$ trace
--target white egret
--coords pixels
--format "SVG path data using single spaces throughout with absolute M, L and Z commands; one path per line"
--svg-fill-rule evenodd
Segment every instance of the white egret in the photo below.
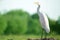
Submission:
M 39 2 L 36 2 L 34 3 L 38 5 L 37 9 L 38 17 L 39 15 L 39 20 L 41 24 L 43 30 L 45 30 L 45 34 L 48 33 L 50 32 L 49 23 L 47 16 L 46 17 L 45 13 L 42 13 L 38 10 L 40 9 L 40 5 Z M 41 34 L 41 39 L 43 35 L 43 34 Z M 43 33 L 43 31 L 41 32 Z M 45 36 L 46 36 L 47 35 L 45 35 Z

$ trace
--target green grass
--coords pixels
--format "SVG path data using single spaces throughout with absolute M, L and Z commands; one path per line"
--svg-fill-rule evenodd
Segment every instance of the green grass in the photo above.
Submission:
M 3 36 L 0 36 L 0 40 L 6 40 L 10 39 L 17 40 L 27 40 L 29 38 L 40 38 L 40 36 L 32 35 L 7 35 L 9 36 L 5 35 L 1 35 Z M 52 37 L 58 40 L 60 40 L 60 35 L 53 35 L 55 36 L 52 35 L 48 37 L 51 38 Z

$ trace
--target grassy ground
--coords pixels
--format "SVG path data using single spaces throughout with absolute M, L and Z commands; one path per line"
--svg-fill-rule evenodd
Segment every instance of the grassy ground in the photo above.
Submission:
M 40 38 L 40 36 L 32 35 L 7 35 L 9 36 L 4 35 L 2 36 L 0 36 L 0 40 L 6 40 L 10 39 L 17 40 L 27 40 L 29 38 Z M 58 40 L 60 40 L 60 35 L 51 36 L 53 35 L 49 36 L 51 38 L 52 37 Z

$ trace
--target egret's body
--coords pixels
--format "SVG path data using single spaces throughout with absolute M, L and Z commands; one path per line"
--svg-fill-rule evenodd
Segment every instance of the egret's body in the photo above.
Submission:
M 41 13 L 39 10 L 39 6 L 38 5 L 37 11 L 39 18 L 39 20 L 43 29 L 48 33 L 50 32 L 49 23 L 47 16 L 46 17 L 45 13 Z
M 50 32 L 49 23 L 47 16 L 46 17 L 45 13 L 41 13 L 39 10 L 40 8 L 40 4 L 39 3 L 35 3 L 38 4 L 37 11 L 39 18 L 40 24 L 41 22 L 42 29 L 44 29 L 46 33 L 49 33 Z M 43 35 L 42 33 L 41 35 Z

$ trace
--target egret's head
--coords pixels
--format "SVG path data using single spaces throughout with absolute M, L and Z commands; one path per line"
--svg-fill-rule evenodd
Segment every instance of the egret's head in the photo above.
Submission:
M 40 6 L 40 3 L 38 2 L 33 2 L 37 5 Z
M 38 2 L 34 2 L 37 6 L 37 12 L 39 12 L 40 7 L 40 3 Z

